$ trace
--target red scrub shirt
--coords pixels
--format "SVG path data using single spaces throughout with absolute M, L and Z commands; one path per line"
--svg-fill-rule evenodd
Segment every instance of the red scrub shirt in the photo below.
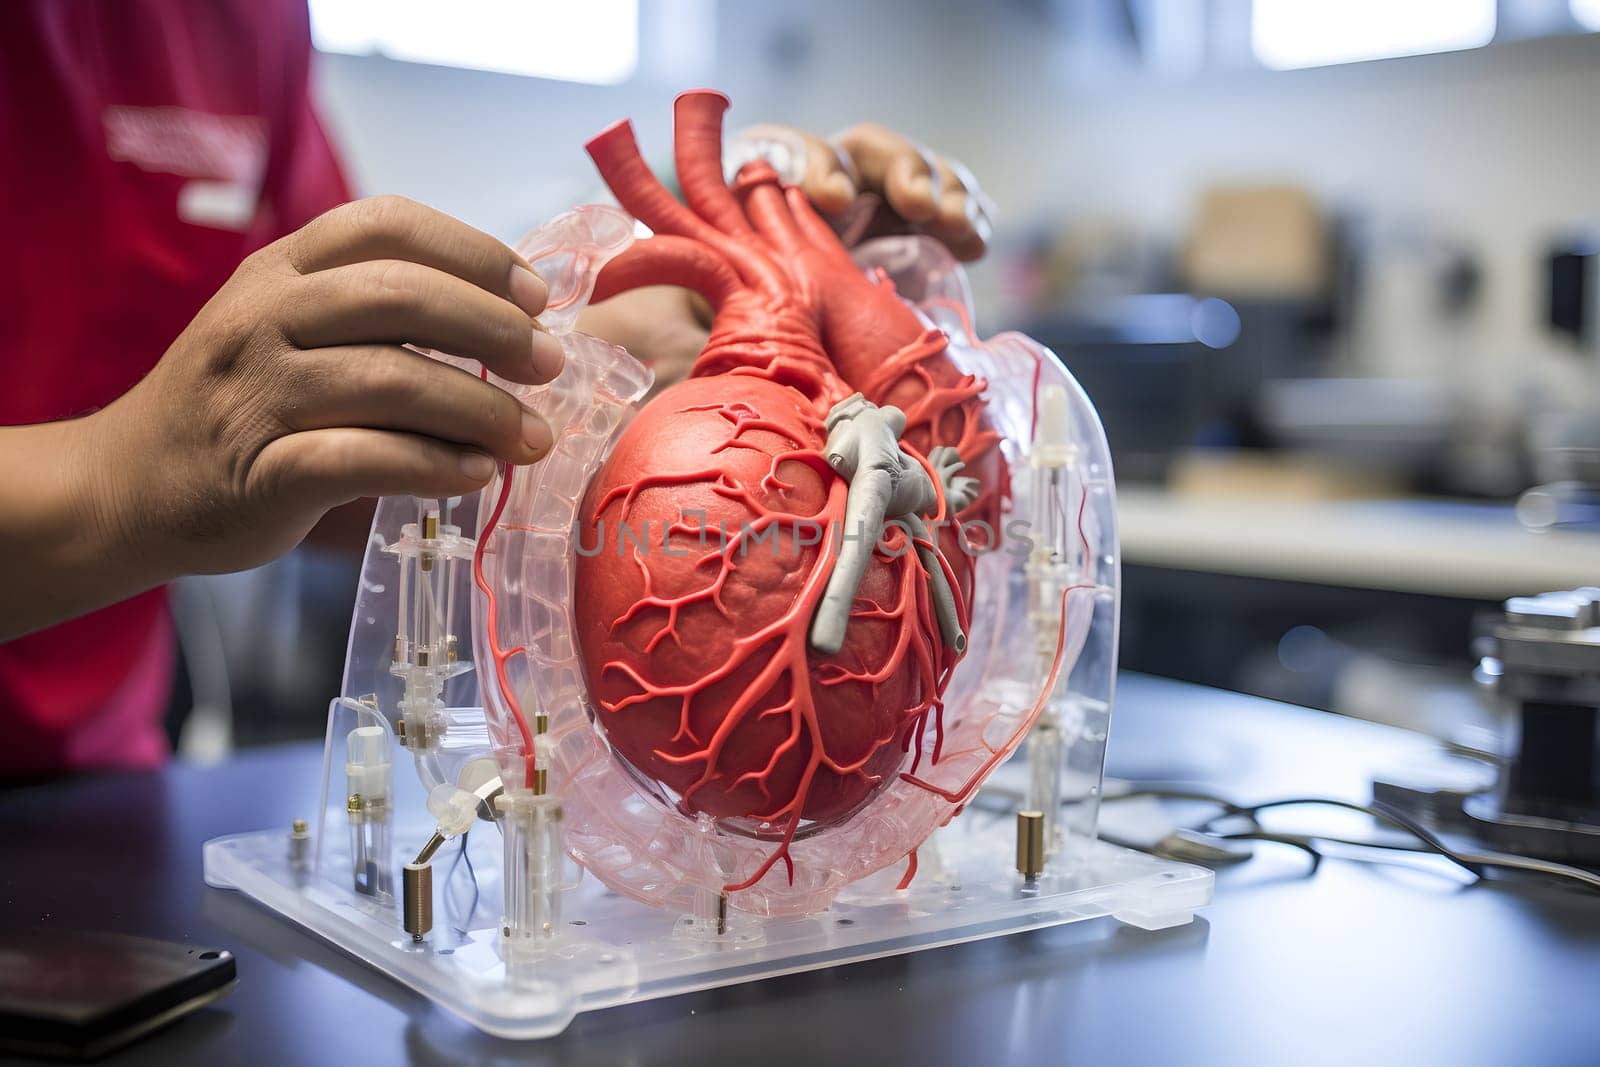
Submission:
M 0 319 L 0 424 L 25 424 L 80 416 L 111 402 L 142 378 L 246 254 L 349 198 L 347 188 L 309 98 L 310 35 L 305 0 L 8 0 L 0 6 Z M 151 766 L 166 754 L 160 721 L 171 692 L 174 640 L 163 591 L 157 590 L 0 646 L 0 775 L 39 774 L 71 769 Z

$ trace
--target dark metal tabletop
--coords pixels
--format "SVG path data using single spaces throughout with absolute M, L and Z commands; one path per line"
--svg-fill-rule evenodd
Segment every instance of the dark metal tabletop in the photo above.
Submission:
M 1247 864 L 1219 872 L 1216 902 L 1192 925 L 1149 934 L 1102 920 L 584 1014 L 559 1038 L 519 1044 L 491 1039 L 231 892 L 206 888 L 201 878 L 201 843 L 216 835 L 277 825 L 310 813 L 318 787 L 320 748 L 305 744 L 249 752 L 220 766 L 83 780 L 0 794 L 0 928 L 106 929 L 227 948 L 237 955 L 239 985 L 228 998 L 107 1060 L 112 1063 L 509 1062 L 623 1064 L 1257 1063 L 1568 1064 L 1600 1063 L 1600 897 L 1549 883 L 1506 881 L 1468 885 L 1444 866 L 1377 864 L 1330 858 L 1315 875 L 1295 850 L 1262 846 Z M 1311 793 L 1365 800 L 1371 770 L 1416 757 L 1416 739 L 1399 731 L 1228 693 L 1137 676 L 1123 676 L 1113 724 L 1109 774 L 1206 785 L 1245 801 Z

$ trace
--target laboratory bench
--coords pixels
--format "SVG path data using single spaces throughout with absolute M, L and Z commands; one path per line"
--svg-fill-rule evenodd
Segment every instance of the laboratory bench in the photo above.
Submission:
M 1480 883 L 1434 859 L 1379 863 L 1331 857 L 1313 874 L 1301 852 L 1258 843 L 1253 859 L 1218 871 L 1215 902 L 1190 924 L 1153 933 L 1099 920 L 583 1014 L 560 1037 L 521 1045 L 489 1038 L 230 891 L 204 886 L 200 847 L 208 838 L 308 816 L 320 779 L 321 747 L 308 743 L 248 751 L 214 767 L 173 766 L 160 773 L 93 778 L 0 793 L 0 927 L 8 929 L 106 929 L 229 949 L 237 956 L 238 988 L 219 1002 L 105 1061 L 109 1063 L 566 1063 L 612 1064 L 953 1063 L 1594 1063 L 1600 1043 L 1600 896 L 1546 882 L 1503 879 Z M 1248 802 L 1309 793 L 1363 801 L 1373 771 L 1428 758 L 1422 738 L 1391 728 L 1187 684 L 1124 673 L 1113 719 L 1108 773 L 1118 779 L 1190 784 Z
M 1510 505 L 1434 499 L 1282 499 L 1245 495 L 1186 493 L 1144 486 L 1123 485 L 1118 490 L 1119 535 L 1125 565 L 1406 594 L 1489 601 L 1600 582 L 1600 532 L 1565 529 L 1532 532 L 1520 525 Z
M 1435 716 L 1407 712 L 1441 698 L 1459 712 L 1478 653 L 1473 646 L 1484 622 L 1506 598 L 1600 583 L 1600 532 L 1571 529 L 1531 532 L 1520 525 L 1511 505 L 1426 498 L 1336 499 L 1190 491 L 1124 484 L 1118 491 L 1118 513 L 1123 565 L 1122 664 L 1136 670 L 1421 729 L 1436 730 Z

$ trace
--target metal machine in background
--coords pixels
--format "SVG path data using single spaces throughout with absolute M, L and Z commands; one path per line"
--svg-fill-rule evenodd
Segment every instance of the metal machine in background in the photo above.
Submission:
M 1323 363 L 1328 342 L 1327 312 L 1319 303 L 1294 299 L 1221 298 L 1180 293 L 1141 293 L 1098 302 L 1094 306 L 1031 319 L 1023 329 L 1060 353 L 1078 379 L 1093 391 L 1103 415 L 1120 479 L 1132 482 L 1165 482 L 1179 456 L 1196 447 L 1247 447 L 1261 444 L 1257 401 L 1264 382 L 1315 372 Z
M 1497 768 L 1497 774 L 1467 784 L 1396 776 L 1373 782 L 1374 801 L 1405 810 L 1443 830 L 1465 833 L 1504 852 L 1586 866 L 1600 866 L 1600 586 L 1507 600 L 1485 641 L 1476 676 L 1505 706 L 1509 725 L 1498 751 L 1468 757 Z

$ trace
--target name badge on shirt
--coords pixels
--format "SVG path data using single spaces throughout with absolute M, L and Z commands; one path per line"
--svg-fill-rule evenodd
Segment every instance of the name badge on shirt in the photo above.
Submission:
M 268 135 L 266 122 L 261 116 L 218 115 L 175 106 L 141 107 L 113 105 L 103 115 L 108 155 L 112 160 L 129 162 L 149 172 L 172 174 L 190 179 L 179 192 L 178 217 L 190 224 L 236 231 L 246 231 L 255 219 L 267 157 Z

